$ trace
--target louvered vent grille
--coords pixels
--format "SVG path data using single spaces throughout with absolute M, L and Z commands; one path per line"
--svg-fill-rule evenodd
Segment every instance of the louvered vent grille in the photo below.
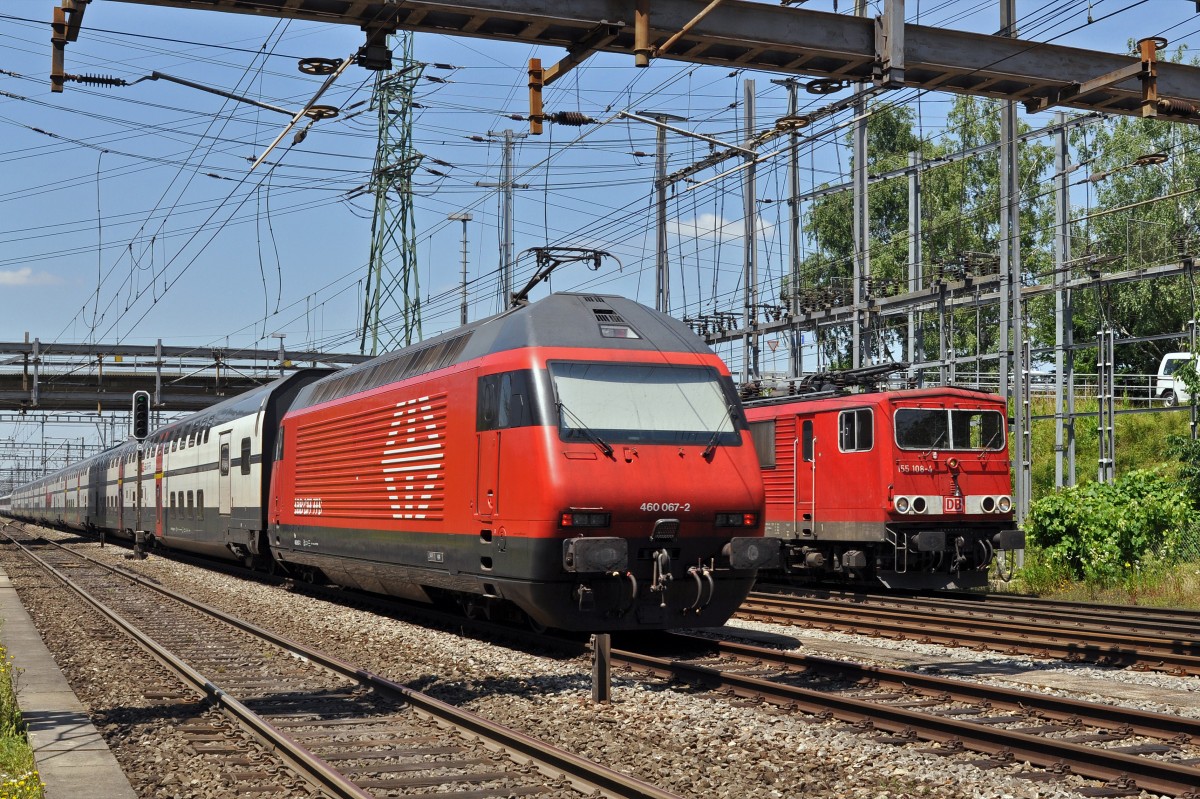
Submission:
M 446 469 L 447 394 L 439 393 L 387 404 L 332 420 L 315 421 L 298 427 L 296 486 L 297 507 L 305 498 L 320 498 L 319 513 L 324 518 L 440 521 L 444 518 Z

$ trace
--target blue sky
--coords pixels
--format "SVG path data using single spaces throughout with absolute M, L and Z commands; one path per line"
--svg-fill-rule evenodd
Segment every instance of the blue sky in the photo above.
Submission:
M 371 198 L 352 196 L 368 180 L 377 135 L 368 102 L 373 74 L 352 66 L 322 101 L 346 109 L 338 119 L 316 123 L 303 143 L 272 153 L 273 168 L 247 172 L 250 161 L 281 131 L 286 116 L 159 80 L 116 89 L 70 84 L 62 95 L 49 91 L 51 0 L 4 0 L 0 5 L 0 340 L 89 341 L 275 347 L 273 334 L 284 333 L 288 347 L 356 351 L 369 249 Z M 546 245 L 600 247 L 618 256 L 596 273 L 576 264 L 553 277 L 552 289 L 613 291 L 654 304 L 653 128 L 612 118 L 619 110 L 661 110 L 689 118 L 683 126 L 730 143 L 743 139 L 742 80 L 756 80 L 757 129 L 767 128 L 785 111 L 786 95 L 772 77 L 662 61 L 640 71 L 625 57 L 598 55 L 545 92 L 546 111 L 580 111 L 607 123 L 583 128 L 547 127 L 547 134 L 519 141 L 517 165 L 516 252 Z M 414 202 L 425 335 L 457 326 L 462 225 L 446 215 L 467 210 L 471 318 L 498 311 L 499 207 L 495 190 L 475 185 L 499 180 L 501 149 L 490 131 L 527 129 L 508 115 L 526 113 L 526 63 L 535 56 L 552 65 L 561 50 L 424 34 L 415 38 L 415 57 L 428 63 L 417 96 L 415 142 L 425 157 Z M 359 48 L 363 35 L 356 28 L 96 0 L 88 8 L 79 40 L 67 47 L 67 70 L 133 80 L 158 71 L 294 110 L 313 95 L 321 79 L 299 73 L 298 57 L 343 57 Z M 673 313 L 679 317 L 740 304 L 742 205 L 739 175 L 674 194 L 670 203 Z M 1192 0 L 1042 0 L 1017 3 L 1022 37 L 1122 53 L 1131 38 L 1163 34 L 1175 44 L 1198 44 L 1200 20 Z M 760 268 L 767 293 L 786 268 L 786 167 L 782 158 L 759 167 Z M 908 0 L 909 21 L 994 33 L 999 15 L 996 0 Z M 840 132 L 823 136 L 802 154 L 804 188 L 843 180 L 851 159 Z M 918 106 L 922 132 L 937 139 L 952 97 L 930 94 Z M 709 154 L 707 143 L 671 135 L 671 172 Z M 529 257 L 519 263 L 514 283 L 522 286 L 534 267 Z M 809 0 L 805 9 L 833 10 L 833 0 Z M 802 94 L 802 103 L 813 107 L 830 99 Z M 1050 118 L 1021 116 L 1036 127 Z

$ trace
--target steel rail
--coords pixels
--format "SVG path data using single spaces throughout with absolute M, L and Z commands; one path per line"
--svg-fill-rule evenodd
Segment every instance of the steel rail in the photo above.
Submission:
M 952 747 L 959 745 L 972 750 L 1006 759 L 1010 758 L 1053 770 L 1066 762 L 1074 774 L 1107 782 L 1132 778 L 1140 789 L 1194 799 L 1196 786 L 1200 785 L 1200 769 L 1164 761 L 1160 761 L 987 726 L 946 716 L 935 716 L 897 707 L 785 685 L 754 677 L 734 674 L 720 670 L 623 650 L 613 649 L 613 662 L 666 677 L 720 686 L 740 696 L 768 702 L 817 716 L 832 717 L 864 727 L 877 729 L 902 737 L 912 737 Z
M 519 753 L 532 759 L 539 771 L 551 778 L 564 778 L 580 791 L 625 799 L 683 799 L 678 795 L 609 768 L 473 713 L 452 706 L 343 660 L 316 650 L 158 585 L 124 569 L 103 563 L 48 540 L 52 545 L 86 561 L 280 647 L 338 674 L 400 697 L 415 709 L 440 723 L 473 733 L 486 741 L 493 749 Z M 227 695 L 217 686 L 180 663 L 189 673 L 181 672 L 181 676 L 232 711 L 240 722 L 243 713 L 255 718 L 270 741 L 300 750 L 293 755 L 302 766 L 312 762 L 322 786 L 335 790 L 343 790 L 330 775 L 345 779 L 338 772 Z M 86 591 L 46 564 L 47 569 L 124 629 L 170 668 L 175 669 L 176 660 L 154 642 L 111 610 L 87 595 Z M 336 795 L 364 799 L 369 796 L 351 783 L 345 783 L 347 792 Z M 13 538 L 4 534 L 37 562 L 43 562 Z
M 330 792 L 336 797 L 350 799 L 374 799 L 371 794 L 365 792 L 323 760 L 300 745 L 289 736 L 263 719 L 117 613 L 12 536 L 5 533 L 5 537 L 14 544 L 32 561 L 72 590 L 122 630 L 157 660 L 200 693 L 210 698 L 244 729 L 269 746 L 273 746 L 281 757 L 295 770 L 315 785 Z M 52 542 L 47 542 L 65 551 L 71 551 Z M 96 565 L 110 568 L 86 558 Z
M 1014 594 L 953 592 L 923 593 L 890 592 L 886 593 L 849 592 L 821 589 L 797 590 L 781 586 L 774 589 L 766 588 L 752 593 L 749 597 L 771 600 L 799 597 L 850 603 L 905 607 L 930 607 L 961 609 L 966 613 L 1022 615 L 1028 619 L 1030 612 L 1039 618 L 1054 618 L 1076 625 L 1089 623 L 1101 626 L 1110 625 L 1125 629 L 1152 630 L 1158 632 L 1178 632 L 1193 637 L 1200 626 L 1200 611 L 1183 608 L 1153 607 L 1141 605 L 1111 605 L 1074 601 L 1062 601 Z
M 1200 675 L 1200 644 L 1194 639 L 1124 635 L 1098 629 L 1078 630 L 1082 635 L 1071 638 L 1035 624 L 974 619 L 967 619 L 957 624 L 942 611 L 921 612 L 880 609 L 830 601 L 749 599 L 736 613 L 739 618 L 845 631 L 863 635 L 868 631 L 896 639 L 963 646 L 967 643 L 993 651 L 1113 665 L 1135 666 L 1181 674 Z
M 996 708 L 1039 714 L 1042 718 L 1081 723 L 1142 736 L 1181 743 L 1200 743 L 1200 719 L 1083 701 L 1063 697 L 920 673 L 777 650 L 733 641 L 716 641 L 684 633 L 671 633 L 672 637 L 711 645 L 720 653 L 743 660 L 768 663 L 789 670 L 807 670 L 839 675 L 848 679 L 873 680 L 883 685 L 891 685 L 934 695 L 944 695 L 954 701 L 985 702 Z

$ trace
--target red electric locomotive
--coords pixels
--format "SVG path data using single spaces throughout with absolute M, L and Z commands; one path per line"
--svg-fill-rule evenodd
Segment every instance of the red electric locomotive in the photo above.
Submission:
M 958 388 L 930 388 L 805 397 L 780 397 L 747 404 L 747 414 L 759 457 L 766 495 L 766 533 L 784 541 L 784 572 L 804 580 L 841 582 L 911 589 L 973 588 L 985 585 L 997 550 L 1013 551 L 1024 547 L 1024 534 L 1014 523 L 1005 405 L 999 396 Z
M 471 612 L 492 614 L 516 607 L 536 625 L 594 631 L 722 624 L 752 587 L 756 568 L 773 562 L 780 546 L 762 538 L 762 487 L 745 419 L 726 367 L 696 336 L 676 320 L 619 297 L 558 294 L 349 369 L 303 388 L 282 421 L 272 477 L 269 529 L 272 556 L 291 571 L 321 573 L 335 583 L 426 601 L 454 599 Z

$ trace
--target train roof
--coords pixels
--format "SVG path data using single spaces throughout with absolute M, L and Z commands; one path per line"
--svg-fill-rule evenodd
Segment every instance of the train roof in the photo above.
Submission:
M 838 405 L 867 404 L 878 404 L 884 402 L 943 399 L 949 396 L 964 399 L 988 400 L 1003 403 L 1003 398 L 993 393 L 968 387 L 950 386 L 901 389 L 884 389 L 860 392 L 828 391 L 804 395 L 791 395 L 746 399 L 742 401 L 748 410 L 765 407 L 836 400 Z
M 309 382 L 337 372 L 329 368 L 305 368 L 244 392 L 164 426 L 155 429 L 146 440 L 159 441 L 175 432 L 188 433 L 195 429 L 209 427 L 256 413 L 262 405 L 265 398 L 287 389 L 297 383 Z
M 711 354 L 709 347 L 681 321 L 615 294 L 554 293 L 545 298 L 475 322 L 338 372 L 303 389 L 291 409 L 308 407 L 496 353 L 530 347 L 597 348 Z

